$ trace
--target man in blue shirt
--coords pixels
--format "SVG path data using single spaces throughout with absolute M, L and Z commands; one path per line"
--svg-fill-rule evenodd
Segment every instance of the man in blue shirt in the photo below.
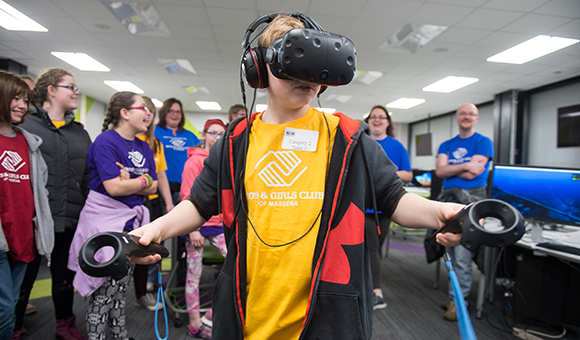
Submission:
M 442 143 L 438 151 L 436 165 L 436 172 L 438 177 L 443 178 L 443 192 L 438 196 L 438 200 L 456 202 L 466 204 L 483 199 L 487 197 L 486 191 L 490 162 L 493 158 L 493 144 L 491 140 L 475 131 L 475 126 L 479 119 L 478 109 L 474 104 L 468 103 L 459 107 L 454 118 L 459 128 L 459 135 Z M 472 255 L 469 250 L 460 245 L 455 247 L 447 247 L 446 251 L 450 254 L 459 282 L 465 299 L 470 294 L 472 279 Z M 457 321 L 457 316 L 452 285 L 448 281 L 448 300 L 441 305 L 448 310 L 443 317 L 449 321 Z

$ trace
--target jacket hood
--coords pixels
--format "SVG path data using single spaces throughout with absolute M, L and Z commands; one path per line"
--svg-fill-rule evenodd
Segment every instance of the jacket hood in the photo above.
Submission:
M 37 150 L 39 148 L 43 141 L 40 137 L 25 130 L 25 129 L 21 128 L 18 126 L 13 126 L 13 130 L 20 132 L 25 138 L 28 144 L 29 149 L 33 152 Z
M 187 155 L 189 159 L 190 158 L 193 156 L 200 156 L 207 157 L 209 154 L 209 152 L 202 148 L 197 146 L 195 147 L 188 147 L 187 151 Z

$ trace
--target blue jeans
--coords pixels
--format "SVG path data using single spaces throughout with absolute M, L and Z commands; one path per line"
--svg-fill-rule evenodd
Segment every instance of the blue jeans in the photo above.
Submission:
M 471 290 L 472 280 L 472 255 L 471 251 L 461 245 L 454 247 L 446 247 L 446 251 L 449 253 L 452 263 L 454 269 L 458 279 L 464 298 L 467 298 Z M 454 298 L 454 294 L 452 286 L 450 281 L 448 278 L 448 298 Z
M 15 318 L 14 309 L 19 297 L 20 287 L 23 280 L 27 265 L 25 262 L 15 261 L 5 252 L 0 252 L 0 282 L 0 340 L 10 340 L 14 329 Z

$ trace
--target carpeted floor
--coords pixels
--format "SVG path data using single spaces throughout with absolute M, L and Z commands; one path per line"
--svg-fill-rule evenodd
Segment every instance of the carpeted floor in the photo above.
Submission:
M 408 234 L 397 229 L 391 239 L 388 255 L 382 262 L 382 282 L 385 298 L 388 304 L 387 308 L 375 311 L 373 329 L 373 339 L 395 339 L 399 340 L 432 339 L 460 339 L 457 323 L 445 321 L 442 317 L 444 312 L 440 305 L 447 297 L 446 271 L 441 264 L 441 276 L 438 289 L 434 289 L 435 264 L 426 264 L 422 243 L 424 237 L 420 234 Z M 559 333 L 562 329 L 551 329 L 530 321 L 515 317 L 498 286 L 493 303 L 486 302 L 482 319 L 476 319 L 474 308 L 470 307 L 469 311 L 478 340 L 519 339 L 511 334 L 512 327 L 517 324 L 520 328 L 532 328 L 554 335 Z M 55 326 L 52 302 L 51 298 L 41 291 L 50 292 L 48 267 L 42 266 L 32 301 L 39 311 L 25 317 L 24 326 L 27 330 L 20 339 L 27 340 L 55 339 Z M 155 313 L 135 306 L 134 290 L 132 284 L 127 295 L 126 308 L 129 336 L 138 340 L 157 339 L 155 332 Z M 175 327 L 187 320 L 186 314 L 179 314 L 180 319 L 176 322 L 173 312 L 168 311 L 169 323 L 169 339 L 183 340 L 191 339 L 185 326 Z M 86 300 L 77 294 L 75 298 L 74 312 L 77 316 L 77 326 L 85 334 L 85 322 Z M 468 300 L 469 306 L 475 306 L 479 273 L 474 265 L 474 279 L 472 292 Z M 561 339 L 580 339 L 580 330 L 576 328 L 568 328 L 568 334 Z M 158 318 L 161 338 L 165 336 L 163 313 Z

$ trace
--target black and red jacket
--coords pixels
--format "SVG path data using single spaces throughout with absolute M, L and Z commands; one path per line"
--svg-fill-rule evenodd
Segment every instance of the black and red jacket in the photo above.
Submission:
M 300 339 L 370 339 L 372 334 L 373 296 L 369 254 L 365 240 L 364 213 L 367 208 L 377 209 L 388 216 L 392 214 L 405 191 L 402 183 L 396 173 L 397 168 L 387 157 L 381 146 L 363 131 L 368 126 L 340 113 L 335 113 L 340 119 L 333 145 L 323 204 L 323 209 L 314 256 L 311 263 L 304 263 L 312 268 L 311 288 L 307 313 Z M 212 338 L 219 340 L 244 339 L 246 296 L 246 241 L 247 229 L 245 208 L 240 206 L 241 201 L 246 207 L 245 195 L 241 195 L 246 145 L 246 119 L 239 119 L 230 124 L 224 136 L 212 148 L 202 171 L 193 185 L 190 198 L 203 218 L 208 219 L 213 215 L 222 213 L 228 254 L 215 286 L 213 300 L 213 319 Z M 280 282 L 280 288 L 284 289 L 285 282 Z M 280 219 L 292 217 L 280 215 Z

